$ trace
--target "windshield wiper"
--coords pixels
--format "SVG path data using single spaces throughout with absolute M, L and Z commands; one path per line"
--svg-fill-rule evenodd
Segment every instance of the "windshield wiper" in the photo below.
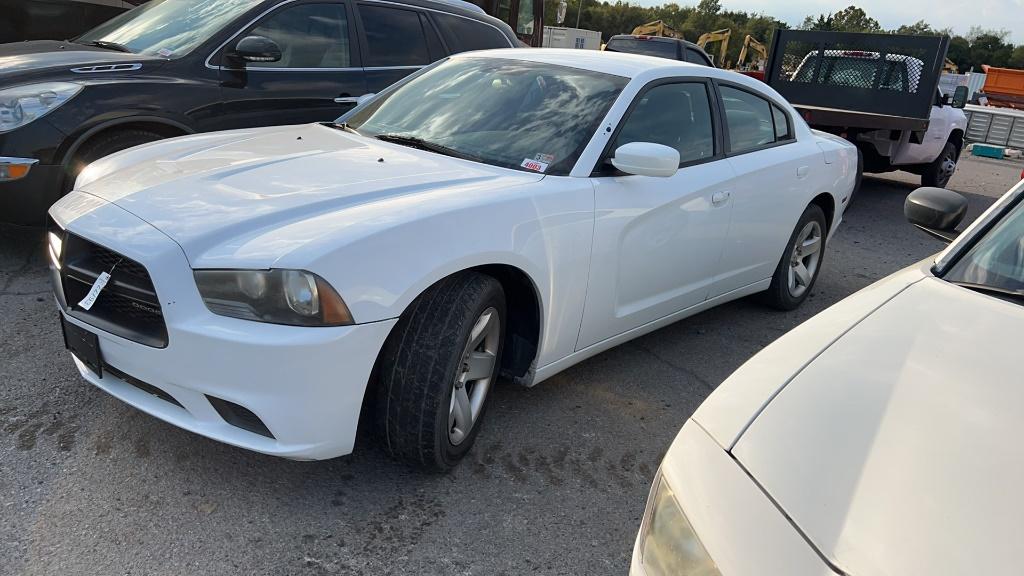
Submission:
M 96 41 L 79 42 L 79 44 L 98 47 L 117 51 L 127 53 L 135 53 L 125 45 L 114 42 L 101 40 Z
M 357 130 L 353 128 L 346 122 L 332 122 L 326 124 L 331 127 L 342 130 L 359 135 L 361 134 Z
M 440 144 L 424 140 L 417 137 L 407 135 L 391 133 L 375 135 L 376 139 L 397 144 L 433 152 L 444 155 L 477 162 L 483 162 L 479 157 L 456 150 Z
M 1013 301 L 1019 303 L 1024 304 L 1024 291 L 1019 291 L 987 285 L 964 282 L 952 281 L 951 283 L 958 286 L 1006 300 Z

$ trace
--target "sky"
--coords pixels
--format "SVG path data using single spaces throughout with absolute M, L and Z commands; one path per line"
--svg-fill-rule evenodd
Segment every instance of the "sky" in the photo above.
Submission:
M 1010 41 L 1015 44 L 1024 44 L 1024 0 L 818 0 L 720 0 L 724 9 L 763 13 L 773 16 L 792 25 L 799 25 L 806 15 L 834 12 L 853 4 L 865 10 L 868 15 L 879 21 L 883 28 L 892 29 L 904 24 L 911 24 L 923 19 L 937 29 L 951 27 L 956 34 L 966 34 L 971 26 L 977 25 L 986 28 L 1010 30 Z M 667 0 L 638 0 L 639 4 L 648 6 L 663 4 Z M 697 0 L 674 0 L 681 5 L 697 4 Z

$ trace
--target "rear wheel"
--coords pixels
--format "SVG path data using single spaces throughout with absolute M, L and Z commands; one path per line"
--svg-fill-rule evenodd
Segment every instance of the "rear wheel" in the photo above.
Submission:
M 490 276 L 470 271 L 445 279 L 419 297 L 408 314 L 401 319 L 385 348 L 380 367 L 380 378 L 376 403 L 376 423 L 385 449 L 396 457 L 421 467 L 438 470 L 450 469 L 469 451 L 478 433 L 491 391 L 497 378 L 503 344 L 506 308 L 505 297 L 501 284 Z
M 957 163 L 957 150 L 955 145 L 950 142 L 947 142 L 938 157 L 931 163 L 926 165 L 921 175 L 921 180 L 922 186 L 935 187 L 945 187 L 950 180 L 956 169 Z
M 808 297 L 820 271 L 823 262 L 826 224 L 824 212 L 817 204 L 811 204 L 806 208 L 790 238 L 787 248 L 774 273 L 770 287 L 763 295 L 763 300 L 769 305 L 782 310 L 791 310 L 796 308 Z

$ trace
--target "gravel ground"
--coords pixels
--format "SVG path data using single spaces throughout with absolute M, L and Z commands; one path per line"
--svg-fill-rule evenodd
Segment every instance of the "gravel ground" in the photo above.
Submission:
M 814 295 L 800 310 L 788 314 L 767 310 L 745 299 L 680 322 L 595 357 L 530 390 L 507 384 L 495 390 L 487 422 L 469 459 L 449 475 L 424 475 L 390 460 L 369 441 L 361 441 L 352 456 L 324 462 L 292 462 L 245 452 L 187 433 L 136 411 L 80 380 L 63 348 L 37 233 L 0 227 L 0 574 L 122 575 L 237 574 L 625 574 L 649 485 L 661 457 L 682 424 L 709 392 L 747 358 L 805 319 L 868 284 L 941 249 L 943 245 L 904 223 L 901 204 L 915 182 L 908 174 L 868 179 L 829 249 Z M 968 196 L 971 220 L 1018 180 L 1020 164 L 972 159 L 963 161 L 950 187 Z

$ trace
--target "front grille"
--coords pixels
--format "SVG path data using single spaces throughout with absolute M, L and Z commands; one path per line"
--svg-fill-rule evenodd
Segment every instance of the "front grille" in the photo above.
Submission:
M 62 253 L 60 257 L 60 280 L 68 313 L 76 318 L 103 330 L 146 345 L 159 348 L 166 347 L 168 338 L 160 302 L 148 272 L 143 265 L 116 252 L 70 233 L 64 233 Z M 112 276 L 89 311 L 77 305 L 88 293 L 95 281 L 103 271 Z

